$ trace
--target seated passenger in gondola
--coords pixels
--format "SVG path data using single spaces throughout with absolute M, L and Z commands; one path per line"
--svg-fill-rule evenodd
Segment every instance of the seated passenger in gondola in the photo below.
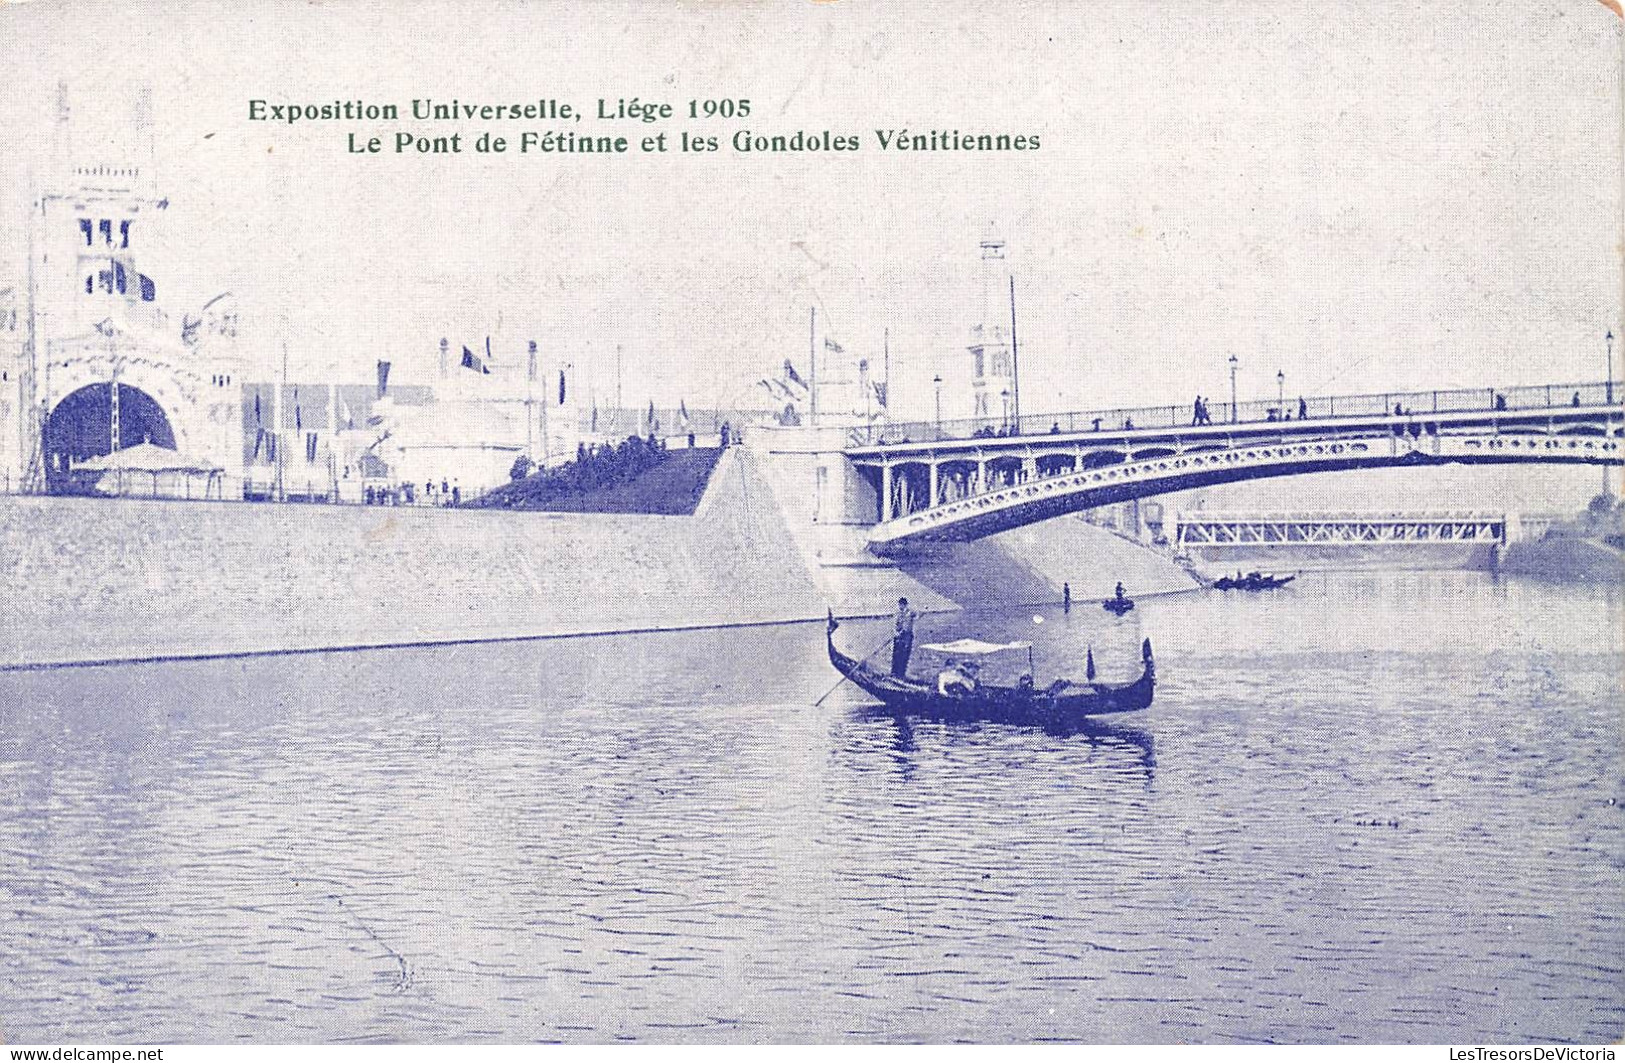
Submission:
M 953 661 L 948 660 L 938 677 L 938 693 L 947 697 L 963 697 L 974 691 L 974 680 Z

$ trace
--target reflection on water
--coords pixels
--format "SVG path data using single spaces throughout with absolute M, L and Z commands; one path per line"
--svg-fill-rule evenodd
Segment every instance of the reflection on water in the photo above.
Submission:
M 1053 721 L 1031 728 L 1053 739 L 1079 739 L 1088 745 L 1131 751 L 1143 768 L 1147 783 L 1151 781 L 1155 765 L 1154 737 L 1149 731 L 1102 718 L 1085 718 L 1071 721 Z M 853 720 L 862 723 L 888 722 L 894 730 L 894 748 L 898 765 L 904 772 L 908 771 L 911 755 L 917 751 L 914 729 L 920 715 L 897 712 L 877 704 L 858 706 L 853 711 Z M 975 732 L 988 727 L 1008 726 L 993 722 L 967 722 L 957 718 L 931 721 L 940 725 L 946 741 L 954 741 L 955 732 Z
M 1617 593 L 1450 574 L 1308 575 L 1285 593 L 1148 599 L 1121 621 L 1098 610 L 921 621 L 922 634 L 1032 639 L 1038 676 L 1075 675 L 1089 646 L 1107 682 L 1136 675 L 1140 637 L 1154 638 L 1161 684 L 1152 709 L 1059 731 L 900 717 L 866 705 L 849 686 L 812 708 L 831 683 L 821 626 L 0 675 L 0 1029 L 9 1040 L 1167 1040 L 1469 1041 L 1616 1040 L 1625 1017 L 1625 830 L 1621 810 L 1621 602 Z M 842 628 L 863 647 L 884 636 L 884 624 Z

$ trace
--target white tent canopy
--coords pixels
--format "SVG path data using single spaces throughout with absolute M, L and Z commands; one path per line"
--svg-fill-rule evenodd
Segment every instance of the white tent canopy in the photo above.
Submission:
M 74 468 L 90 471 L 111 471 L 120 470 L 153 473 L 169 472 L 210 473 L 220 471 L 217 466 L 185 457 L 174 450 L 148 442 L 82 461 Z
M 1031 642 L 1016 642 L 996 644 L 969 638 L 963 638 L 951 642 L 922 644 L 922 648 L 946 653 L 966 655 L 981 655 L 1004 651 L 1025 650 L 1031 647 Z

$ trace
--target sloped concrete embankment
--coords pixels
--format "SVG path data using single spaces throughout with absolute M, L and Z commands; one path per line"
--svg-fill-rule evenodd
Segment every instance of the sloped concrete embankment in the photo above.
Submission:
M 1599 540 L 1569 536 L 1549 536 L 1543 539 L 1509 545 L 1499 560 L 1498 569 L 1505 574 L 1525 576 L 1547 581 L 1614 585 L 1625 584 L 1625 553 Z
M 789 621 L 823 616 L 825 604 L 761 479 L 731 452 L 722 459 L 694 517 L 675 517 L 51 498 L 0 497 L 0 545 L 6 561 L 0 608 L 0 667 L 25 665 L 532 637 Z
M 1076 600 L 1109 597 L 1120 579 L 1132 594 L 1158 594 L 1195 589 L 1200 583 L 1170 559 L 1070 515 L 972 542 L 924 545 L 903 556 L 881 559 L 866 550 L 867 529 L 851 514 L 815 514 L 806 484 L 813 482 L 817 456 L 781 452 L 766 458 L 750 455 L 771 487 L 808 570 L 838 615 L 876 615 L 891 611 L 900 595 L 924 611 L 954 610 L 969 605 L 1058 603 L 1068 582 Z
M 926 612 L 952 610 L 969 603 L 1059 601 L 1062 582 L 1071 582 L 1075 598 L 1105 597 L 1119 578 L 1138 595 L 1193 586 L 1188 576 L 1167 560 L 1080 521 L 1064 519 L 973 543 L 948 545 L 897 565 L 870 556 L 860 527 L 813 525 L 750 452 L 724 453 L 693 517 L 89 499 L 0 497 L 0 545 L 5 561 L 0 590 L 0 667 L 525 638 L 813 620 L 832 608 L 840 616 L 885 615 L 902 595 Z

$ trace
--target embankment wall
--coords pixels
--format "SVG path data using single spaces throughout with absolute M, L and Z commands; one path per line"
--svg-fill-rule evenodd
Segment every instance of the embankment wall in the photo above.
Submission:
M 1550 581 L 1619 585 L 1625 583 L 1625 553 L 1598 540 L 1567 536 L 1549 536 L 1539 540 L 1511 544 L 1502 554 L 1497 568 L 1504 574 L 1527 576 Z
M 472 510 L 16 497 L 0 497 L 0 549 L 5 562 L 0 600 L 0 666 L 560 635 L 795 620 L 822 616 L 825 606 L 764 487 L 746 464 L 728 454 L 719 466 L 700 514 L 690 517 L 518 513 Z
M 1195 583 L 1164 559 L 1072 519 L 957 546 L 897 566 L 863 554 L 861 528 L 833 529 L 839 541 L 809 536 L 790 506 L 781 506 L 759 455 L 736 449 L 723 454 L 695 516 L 650 516 L 120 499 L 0 497 L 0 668 L 88 662 L 558 636 L 813 620 L 832 607 L 841 616 L 885 614 L 902 594 L 927 612 L 971 601 L 1058 601 L 1062 582 L 1070 580 L 1075 598 L 1104 597 L 1119 578 L 1135 593 L 1183 589 Z

